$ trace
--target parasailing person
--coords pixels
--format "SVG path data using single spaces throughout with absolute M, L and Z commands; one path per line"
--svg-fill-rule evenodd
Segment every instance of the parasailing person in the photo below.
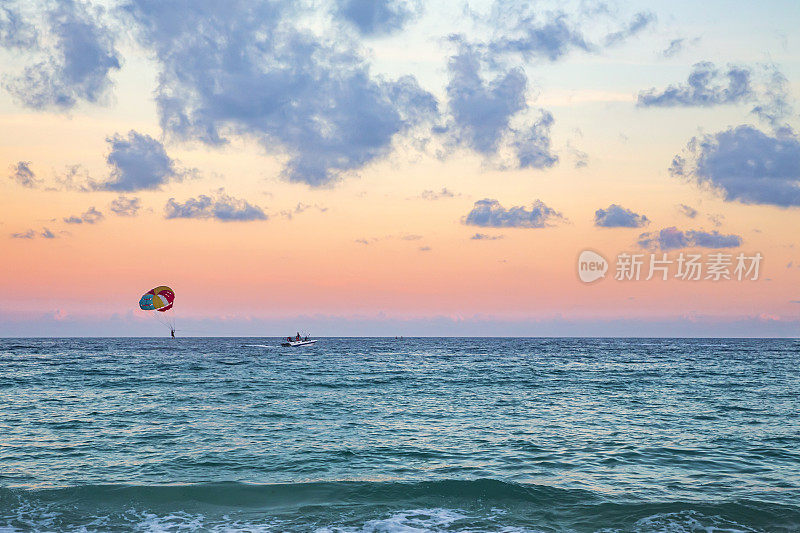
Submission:
M 175 293 L 169 286 L 158 286 L 145 293 L 140 299 L 139 304 L 141 309 L 147 311 L 153 311 L 153 317 L 166 326 L 170 328 L 170 336 L 175 339 L 175 333 L 174 312 L 167 313 L 173 308 L 175 297 Z

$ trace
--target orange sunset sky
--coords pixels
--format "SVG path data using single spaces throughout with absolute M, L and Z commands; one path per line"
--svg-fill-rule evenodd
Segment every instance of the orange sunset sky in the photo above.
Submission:
M 797 103 L 800 74 L 800 9 L 794 2 L 777 1 L 730 10 L 725 2 L 524 3 L 511 1 L 370 3 L 302 2 L 161 3 L 152 1 L 70 2 L 9 2 L 0 16 L 0 161 L 4 170 L 0 185 L 0 335 L 164 335 L 164 327 L 137 306 L 141 294 L 162 283 L 176 290 L 175 317 L 181 335 L 286 335 L 299 329 L 322 335 L 530 335 L 797 336 L 800 326 L 800 143 Z M 758 280 L 654 280 L 614 280 L 617 255 L 642 254 L 763 255 Z M 585 249 L 597 251 L 611 263 L 606 279 L 584 284 L 577 275 L 577 257 Z

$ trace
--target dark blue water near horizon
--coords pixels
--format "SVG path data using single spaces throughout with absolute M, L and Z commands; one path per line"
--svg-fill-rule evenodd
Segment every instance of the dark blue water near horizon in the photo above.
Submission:
M 283 349 L 275 338 L 78 338 L 69 339 L 0 339 L 0 531 L 276 531 L 369 532 L 471 531 L 684 532 L 800 531 L 800 341 L 795 339 L 323 338 L 313 347 Z

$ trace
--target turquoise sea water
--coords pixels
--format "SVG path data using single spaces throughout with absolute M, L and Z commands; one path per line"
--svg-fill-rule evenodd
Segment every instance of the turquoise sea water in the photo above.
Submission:
M 312 531 L 323 532 L 524 531 L 683 532 L 800 531 L 800 341 L 711 339 L 322 339 L 315 347 L 280 349 L 277 339 L 177 339 L 0 339 L 0 531 Z

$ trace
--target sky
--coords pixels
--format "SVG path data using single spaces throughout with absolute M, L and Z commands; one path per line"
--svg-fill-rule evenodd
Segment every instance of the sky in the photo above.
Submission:
M 797 336 L 800 332 L 800 36 L 800 5 L 792 1 L 746 2 L 713 1 L 577 2 L 369 0 L 174 1 L 4 0 L 0 10 L 0 336 L 164 336 L 165 327 L 137 305 L 141 294 L 161 284 L 174 288 L 178 335 L 284 336 L 299 330 L 315 335 L 644 336 Z M 588 282 L 581 277 L 579 256 L 589 250 L 606 262 L 606 274 Z M 691 256 L 701 267 L 697 280 L 679 271 Z M 643 262 L 639 280 L 623 267 L 627 256 Z M 654 259 L 667 266 L 648 276 Z

